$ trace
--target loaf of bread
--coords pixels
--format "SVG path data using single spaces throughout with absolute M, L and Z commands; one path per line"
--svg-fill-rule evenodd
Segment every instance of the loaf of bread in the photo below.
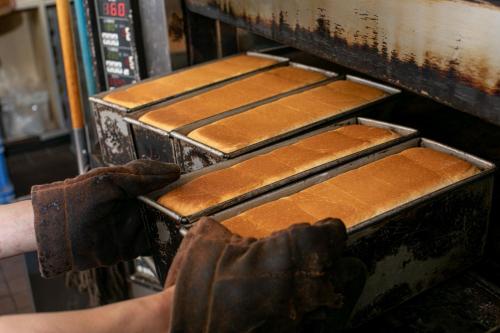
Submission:
M 172 190 L 158 199 L 158 203 L 183 216 L 189 216 L 213 206 L 243 195 L 252 191 L 318 166 L 341 158 L 398 137 L 399 135 L 389 130 L 365 125 L 349 125 L 343 127 L 314 135 L 296 142 L 290 145 L 279 148 L 265 154 L 256 156 L 229 167 L 200 176 Z
M 167 131 L 171 131 L 182 126 L 252 103 L 282 93 L 324 80 L 326 76 L 320 73 L 306 70 L 299 68 L 287 66 L 274 68 L 226 85 L 195 96 L 169 105 L 157 108 L 143 115 L 139 120 L 145 123 Z
M 194 130 L 187 135 L 193 139 L 226 153 L 230 153 L 265 140 L 294 130 L 344 112 L 351 109 L 373 101 L 385 95 L 384 91 L 355 82 L 343 80 L 333 82 L 304 92 L 280 99 L 276 101 L 220 120 Z
M 427 148 L 418 148 L 409 149 L 339 175 L 291 195 L 248 210 L 237 216 L 221 222 L 232 231 L 243 236 L 263 237 L 294 224 L 304 222 L 313 223 L 319 220 L 330 217 L 339 218 L 349 227 L 381 214 L 430 193 L 478 173 L 479 169 L 465 161 L 453 156 Z
M 263 68 L 277 63 L 276 60 L 261 57 L 245 55 L 239 55 L 178 72 L 129 86 L 129 88 L 112 91 L 103 98 L 105 101 L 129 108 L 139 107 L 153 102 L 158 101 L 208 85 L 219 82 Z

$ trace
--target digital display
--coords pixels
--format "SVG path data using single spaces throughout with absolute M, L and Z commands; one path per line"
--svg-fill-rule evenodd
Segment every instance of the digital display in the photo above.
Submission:
M 137 62 L 137 55 L 134 31 L 134 22 L 136 18 L 137 8 L 133 6 L 140 0 L 133 2 L 130 0 L 95 0 L 98 17 L 99 39 L 103 64 L 103 69 L 105 72 L 106 84 L 108 88 L 112 88 L 139 81 L 140 77 L 139 66 Z
M 117 24 L 116 26 L 115 22 L 110 22 L 104 21 L 102 24 L 103 31 L 110 32 L 116 32 L 117 30 Z
M 102 3 L 102 12 L 105 16 L 116 17 L 124 17 L 127 15 L 127 11 L 126 4 L 123 2 L 106 2 Z
M 117 61 L 121 61 L 122 59 L 119 52 L 113 50 L 107 49 L 105 50 L 106 54 L 105 59 L 107 59 Z

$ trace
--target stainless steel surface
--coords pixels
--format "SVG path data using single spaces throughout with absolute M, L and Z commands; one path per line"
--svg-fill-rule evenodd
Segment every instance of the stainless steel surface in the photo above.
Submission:
M 86 134 L 84 128 L 79 128 L 77 129 L 73 129 L 77 159 L 78 169 L 80 174 L 87 172 L 89 168 L 89 155 L 87 145 Z
M 352 118 L 317 130 L 282 142 L 278 144 L 229 160 L 222 162 L 189 174 L 184 175 L 176 182 L 159 191 L 153 193 L 146 197 L 140 198 L 145 202 L 152 205 L 157 209 L 164 213 L 175 221 L 176 223 L 189 224 L 194 222 L 203 216 L 207 216 L 249 199 L 260 195 L 271 190 L 284 186 L 300 179 L 305 178 L 331 168 L 338 166 L 347 162 L 397 144 L 415 137 L 419 134 L 416 130 L 401 126 L 364 118 Z M 350 155 L 329 162 L 299 173 L 287 178 L 257 189 L 209 208 L 201 211 L 189 216 L 181 216 L 174 211 L 162 206 L 156 204 L 156 199 L 160 196 L 201 176 L 215 171 L 227 168 L 257 156 L 262 155 L 282 147 L 288 146 L 301 140 L 350 124 L 359 124 L 392 130 L 400 135 L 400 137 L 378 145 L 371 147 Z
M 189 133 L 198 128 L 223 118 L 249 110 L 251 108 L 246 108 L 236 109 L 222 115 L 211 117 L 174 130 L 171 134 L 173 138 L 174 150 L 177 162 L 181 167 L 184 172 L 191 172 L 211 164 L 213 164 L 225 159 L 230 159 L 284 139 L 297 134 L 319 126 L 351 117 L 362 110 L 366 110 L 372 106 L 387 100 L 401 92 L 399 90 L 391 87 L 354 76 L 348 75 L 345 79 L 360 83 L 380 89 L 386 92 L 388 95 L 381 97 L 363 105 L 351 109 L 344 112 L 307 125 L 269 139 L 265 140 L 230 153 L 225 153 L 189 137 Z M 284 98 L 293 94 L 309 89 L 310 87 L 291 92 L 273 100 Z M 257 107 L 257 104 L 252 107 Z

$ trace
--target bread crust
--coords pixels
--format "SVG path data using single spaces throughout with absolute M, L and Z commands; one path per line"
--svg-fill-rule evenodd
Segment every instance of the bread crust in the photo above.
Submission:
M 306 70 L 299 68 L 286 66 L 272 69 L 226 85 L 224 86 L 166 106 L 158 108 L 147 113 L 138 119 L 145 123 L 167 131 L 171 131 L 182 126 L 252 103 L 314 83 L 319 82 L 328 78 L 320 73 Z
M 200 176 L 160 197 L 157 201 L 162 205 L 185 217 L 252 191 L 334 160 L 347 156 L 351 154 L 399 137 L 399 135 L 389 130 L 365 125 L 349 125 L 343 127 L 318 134 L 298 141 L 288 146 L 282 147 L 265 154 L 256 156 L 233 166 Z M 203 193 L 203 195 L 197 195 L 192 193 Z
M 275 101 L 223 119 L 201 127 L 188 134 L 189 137 L 225 153 L 230 153 L 268 139 L 317 122 L 343 112 L 373 101 L 386 95 L 382 90 L 351 81 L 340 80 L 296 94 Z M 225 137 L 220 136 L 222 130 Z
M 142 106 L 152 102 L 160 100 L 207 85 L 227 79 L 275 64 L 278 61 L 271 59 L 246 55 L 239 55 L 203 65 L 144 82 L 132 85 L 126 89 L 114 91 L 104 96 L 103 100 L 118 105 L 129 108 L 133 108 Z
M 478 168 L 465 161 L 453 156 L 427 148 L 418 147 L 408 149 L 398 154 L 393 155 L 339 175 L 286 197 L 262 205 L 249 210 L 237 216 L 221 222 L 232 231 L 243 236 L 256 237 L 263 237 L 294 224 L 306 222 L 311 223 L 329 217 L 340 218 L 345 223 L 346 227 L 350 227 L 430 193 L 481 172 Z M 279 215 L 276 223 L 273 217 Z

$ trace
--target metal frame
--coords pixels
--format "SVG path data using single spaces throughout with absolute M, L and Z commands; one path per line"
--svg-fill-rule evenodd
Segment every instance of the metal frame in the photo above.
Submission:
M 495 123 L 500 125 L 500 82 L 498 78 L 500 42 L 497 32 L 500 28 L 500 6 L 497 1 L 466 1 L 444 0 L 432 1 L 424 0 L 395 2 L 391 0 L 382 0 L 377 2 L 332 0 L 316 0 L 312 6 L 309 2 L 266 0 L 247 1 L 231 0 L 186 0 L 188 9 L 196 13 L 217 19 L 285 44 L 293 46 L 344 66 L 370 75 Z

